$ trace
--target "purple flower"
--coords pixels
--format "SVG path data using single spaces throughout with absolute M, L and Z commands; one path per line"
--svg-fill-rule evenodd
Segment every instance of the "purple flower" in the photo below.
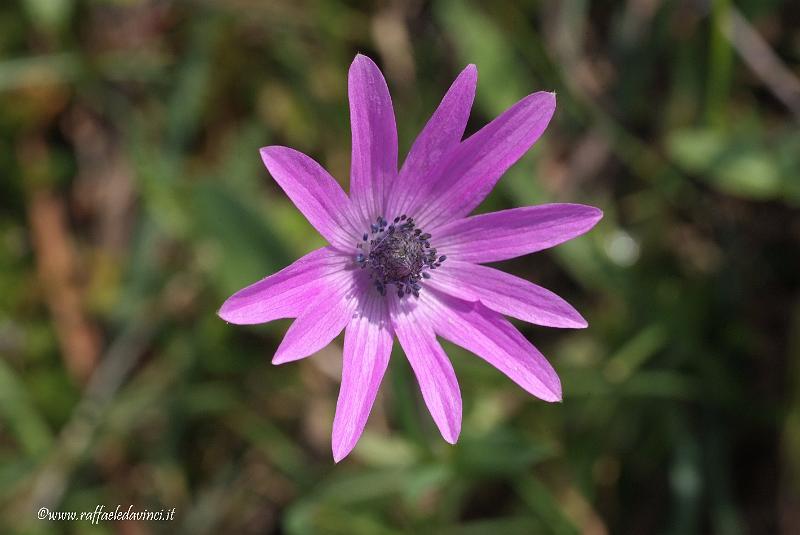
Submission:
M 398 146 L 394 112 L 387 86 L 379 68 L 368 58 L 358 54 L 351 66 L 348 78 L 352 136 L 350 195 L 313 159 L 288 147 L 272 146 L 260 149 L 265 166 L 292 201 L 330 245 L 311 252 L 282 270 L 233 294 L 219 309 L 220 318 L 235 324 L 258 324 L 281 318 L 295 318 L 273 358 L 274 365 L 305 358 L 326 346 L 344 329 L 343 371 L 332 434 L 333 459 L 337 462 L 350 453 L 361 434 L 386 370 L 395 335 L 416 375 L 425 403 L 446 442 L 458 441 L 463 406 L 454 369 L 437 339 L 437 335 L 478 355 L 534 396 L 550 402 L 561 401 L 560 378 L 545 358 L 504 316 L 549 327 L 582 328 L 588 324 L 572 306 L 545 288 L 482 264 L 513 258 L 557 245 L 589 231 L 603 215 L 598 208 L 575 204 L 547 204 L 470 216 L 506 170 L 528 150 L 544 131 L 555 110 L 555 94 L 542 91 L 528 95 L 469 138 L 462 140 L 477 84 L 477 67 L 470 65 L 462 71 L 413 145 L 402 167 L 398 170 Z

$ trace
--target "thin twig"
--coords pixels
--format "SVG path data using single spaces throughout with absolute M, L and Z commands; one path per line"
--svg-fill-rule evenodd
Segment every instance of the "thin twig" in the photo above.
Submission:
M 33 510 L 42 507 L 52 508 L 60 502 L 73 468 L 89 447 L 103 416 L 118 390 L 137 363 L 141 355 L 149 344 L 157 330 L 158 320 L 153 314 L 142 314 L 137 320 L 129 324 L 109 348 L 105 356 L 92 376 L 83 396 L 73 411 L 71 418 L 61 431 L 52 455 L 39 470 L 32 483 L 27 510 Z
M 796 118 L 800 121 L 800 79 L 786 66 L 763 38 L 736 8 L 730 8 L 727 17 L 723 18 L 720 29 L 744 61 L 774 95 L 789 108 Z

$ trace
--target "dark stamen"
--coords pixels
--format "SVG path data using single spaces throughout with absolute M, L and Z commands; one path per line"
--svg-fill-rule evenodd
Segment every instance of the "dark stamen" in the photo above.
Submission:
M 370 224 L 370 232 L 362 234 L 363 242 L 355 245 L 359 251 L 355 258 L 356 263 L 362 268 L 368 268 L 369 276 L 380 295 L 386 295 L 386 286 L 391 285 L 395 286 L 398 297 L 413 295 L 417 298 L 422 288 L 421 280 L 432 278 L 428 271 L 438 268 L 446 258 L 443 254 L 437 261 L 436 249 L 431 247 L 429 240 L 432 235 L 417 228 L 413 218 L 403 214 L 393 218 L 392 224 L 382 216 L 378 216 L 375 223 Z M 370 240 L 370 233 L 374 236 Z

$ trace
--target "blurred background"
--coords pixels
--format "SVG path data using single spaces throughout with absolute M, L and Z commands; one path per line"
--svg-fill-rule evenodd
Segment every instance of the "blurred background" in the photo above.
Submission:
M 149 534 L 153 533 L 332 534 L 745 534 L 800 533 L 800 28 L 800 3 L 774 0 L 704 1 L 360 1 L 326 0 L 137 1 L 15 0 L 0 6 L 0 533 Z M 335 466 L 330 455 L 330 430 L 339 382 L 341 339 L 310 359 L 277 368 L 269 360 L 290 321 L 250 327 L 229 326 L 214 314 L 226 296 L 324 243 L 264 171 L 257 148 L 285 144 L 310 154 L 347 185 L 350 143 L 346 82 L 348 66 L 358 51 L 373 57 L 385 72 L 397 112 L 402 156 L 455 76 L 468 63 L 478 64 L 479 85 L 468 133 L 472 133 L 518 99 L 539 89 L 558 92 L 556 116 L 540 142 L 504 178 L 480 211 L 549 202 L 579 202 L 600 206 L 606 216 L 592 232 L 561 247 L 502 264 L 503 268 L 563 294 L 591 323 L 581 332 L 520 326 L 553 363 L 563 379 L 564 403 L 551 405 L 532 398 L 483 361 L 448 344 L 464 397 L 463 432 L 457 447 L 445 444 L 431 422 L 405 359 L 397 349 L 364 435 L 352 456 Z M 58 522 L 36 520 L 37 509 L 87 511 L 119 504 L 139 510 L 177 509 L 173 522 Z

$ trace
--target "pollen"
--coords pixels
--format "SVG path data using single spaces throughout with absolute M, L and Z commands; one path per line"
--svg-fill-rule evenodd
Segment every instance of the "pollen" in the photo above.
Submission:
M 444 255 L 437 257 L 437 251 L 430 244 L 431 235 L 417 228 L 414 219 L 403 214 L 394 218 L 391 222 L 380 216 L 370 226 L 369 231 L 363 234 L 361 243 L 356 244 L 358 251 L 355 257 L 356 263 L 363 269 L 368 270 L 376 290 L 382 295 L 386 295 L 388 286 L 394 286 L 393 290 L 401 298 L 410 295 L 418 297 L 421 289 L 420 281 L 431 277 L 430 271 L 440 267 L 442 262 L 446 259 Z

